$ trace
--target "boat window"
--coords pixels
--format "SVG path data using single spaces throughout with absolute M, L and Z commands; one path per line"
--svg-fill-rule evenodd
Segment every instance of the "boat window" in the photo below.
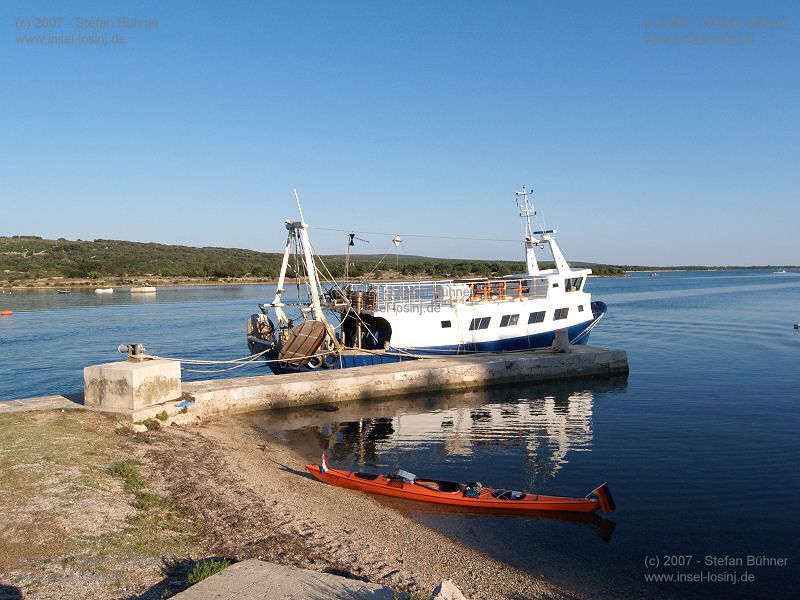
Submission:
M 583 277 L 577 277 L 575 278 L 571 278 L 565 279 L 565 292 L 580 291 L 583 281 Z
M 536 323 L 540 323 L 544 321 L 545 317 L 545 311 L 534 312 L 530 313 L 528 322 L 529 324 Z
M 519 314 L 515 314 L 511 315 L 503 315 L 500 323 L 500 327 L 504 327 L 517 325 L 519 316 Z
M 445 320 L 441 321 L 441 327 L 444 328 L 450 328 L 451 326 L 451 321 L 449 320 Z
M 469 329 L 470 330 L 487 329 L 489 325 L 491 318 L 489 317 L 485 317 L 481 318 L 473 318 L 470 324 Z
M 554 315 L 554 320 L 558 320 L 565 319 L 567 318 L 569 310 L 568 306 L 567 308 L 564 308 L 556 309 Z
M 556 282 L 552 284 L 552 287 L 556 288 L 559 287 L 559 284 Z
M 584 310 L 584 306 L 579 304 L 578 309 L 579 312 L 583 312 Z

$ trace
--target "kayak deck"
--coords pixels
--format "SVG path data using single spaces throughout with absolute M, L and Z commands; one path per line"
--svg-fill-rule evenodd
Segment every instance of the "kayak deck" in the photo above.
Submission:
M 417 479 L 412 482 L 392 477 L 329 468 L 323 473 L 319 466 L 308 464 L 305 468 L 317 479 L 332 485 L 365 492 L 425 502 L 447 505 L 520 512 L 537 511 L 553 511 L 591 513 L 601 507 L 600 500 L 593 498 L 573 498 L 514 492 L 483 487 L 479 490 L 475 490 L 477 497 L 465 496 L 465 484 L 433 480 Z

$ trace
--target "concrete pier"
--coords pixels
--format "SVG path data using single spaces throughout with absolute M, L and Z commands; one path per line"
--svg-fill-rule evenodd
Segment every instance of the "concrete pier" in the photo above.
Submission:
M 218 414 L 239 413 L 278 408 L 295 407 L 450 390 L 463 390 L 502 385 L 595 376 L 608 376 L 628 373 L 627 354 L 623 351 L 609 350 L 587 346 L 575 346 L 568 352 L 544 351 L 453 356 L 363 367 L 281 375 L 272 375 L 189 382 L 182 383 L 183 398 L 189 398 L 192 404 L 188 409 L 189 414 L 202 417 Z M 137 411 L 133 419 L 146 418 L 165 408 L 170 415 L 176 412 L 175 402 L 168 405 Z
M 587 346 L 572 346 L 565 352 L 547 350 L 524 352 L 481 354 L 431 358 L 372 366 L 280 375 L 264 375 L 226 379 L 183 382 L 176 380 L 180 363 L 169 361 L 120 362 L 86 369 L 86 407 L 115 413 L 123 419 L 137 421 L 150 418 L 164 411 L 178 423 L 191 422 L 198 417 L 292 407 L 297 407 L 443 391 L 464 390 L 554 380 L 628 374 L 628 365 L 626 352 Z M 15 409 L 20 410 L 54 406 L 77 405 L 60 396 L 15 401 Z M 154 387 L 134 378 L 147 370 L 147 365 L 152 365 L 150 373 L 159 384 Z M 109 381 L 118 381 L 120 394 L 110 392 Z M 139 387 L 128 383 L 129 376 L 140 382 Z

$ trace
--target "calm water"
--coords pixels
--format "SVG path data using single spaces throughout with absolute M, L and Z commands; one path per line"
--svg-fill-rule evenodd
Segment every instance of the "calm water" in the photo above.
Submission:
M 0 317 L 0 400 L 59 393 L 72 393 L 83 389 L 83 367 L 123 359 L 116 349 L 119 344 L 135 342 L 144 344 L 148 353 L 163 356 L 219 360 L 243 357 L 249 354 L 245 338 L 247 316 L 258 311 L 256 304 L 271 301 L 275 287 L 270 285 L 247 286 L 196 286 L 159 288 L 157 294 L 130 294 L 127 290 L 108 295 L 99 295 L 90 290 L 61 295 L 51 290 L 0 294 L 0 309 L 9 308 L 16 313 L 10 317 Z M 210 373 L 206 374 L 186 373 L 185 379 L 261 374 L 266 370 L 263 365 L 253 365 L 225 374 Z
M 608 479 L 619 509 L 609 517 L 580 520 L 508 517 L 444 513 L 400 501 L 386 501 L 389 505 L 463 542 L 480 547 L 521 568 L 594 595 L 617 597 L 773 598 L 794 596 L 800 580 L 798 497 L 800 491 L 799 384 L 800 333 L 791 328 L 800 318 L 800 274 L 780 276 L 765 272 L 711 272 L 632 276 L 590 282 L 592 293 L 609 304 L 608 318 L 592 333 L 592 344 L 627 349 L 632 372 L 627 380 L 597 380 L 349 405 L 333 413 L 311 410 L 245 417 L 266 428 L 277 428 L 310 459 L 315 461 L 324 447 L 336 467 L 384 470 L 402 467 L 420 474 L 561 495 L 583 495 L 597 484 Z M 270 286 L 162 288 L 155 298 L 139 299 L 124 293 L 101 297 L 87 292 L 58 297 L 54 292 L 0 295 L 0 308 L 12 308 L 18 314 L 0 319 L 0 399 L 80 390 L 83 366 L 121 358 L 114 350 L 118 343 L 143 342 L 151 353 L 171 356 L 228 358 L 246 355 L 243 326 L 257 303 L 272 297 Z M 646 583 L 647 573 L 752 574 L 754 583 Z M 787 567 L 707 567 L 694 561 L 726 556 L 738 558 L 753 555 L 789 558 Z M 690 567 L 645 568 L 645 558 L 691 554 Z M 246 375 L 265 371 L 262 367 L 242 369 Z

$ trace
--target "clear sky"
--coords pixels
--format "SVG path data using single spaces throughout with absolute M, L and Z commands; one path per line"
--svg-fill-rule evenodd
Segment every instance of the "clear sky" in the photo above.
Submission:
M 106 238 L 280 250 L 285 239 L 284 219 L 297 217 L 290 188 L 300 189 L 307 222 L 315 226 L 393 233 L 517 239 L 521 232 L 512 192 L 527 184 L 548 227 L 557 226 L 567 258 L 624 264 L 800 264 L 800 48 L 798 3 L 673 2 L 363 2 L 92 2 L 3 2 L 0 47 L 0 235 L 26 234 L 83 239 Z M 405 237 L 405 252 L 459 258 L 521 258 L 521 244 Z M 316 230 L 311 237 L 320 252 L 343 251 L 343 234 Z M 392 236 L 365 234 L 361 251 L 386 252 Z M 157 21 L 157 27 L 119 27 L 117 17 Z M 78 19 L 106 19 L 113 25 L 78 28 Z M 61 41 L 37 43 L 21 36 L 61 36 Z M 63 17 L 45 28 L 42 17 Z

